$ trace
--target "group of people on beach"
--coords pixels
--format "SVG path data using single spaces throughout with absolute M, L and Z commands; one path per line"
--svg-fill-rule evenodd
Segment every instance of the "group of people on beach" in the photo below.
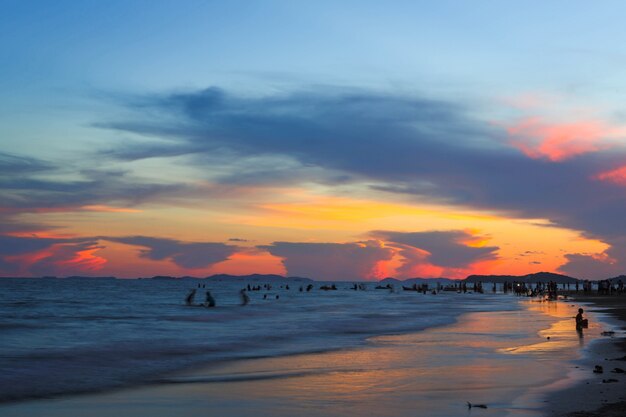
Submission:
M 624 283 L 620 278 L 615 284 L 609 280 L 604 280 L 598 281 L 598 295 L 605 295 L 622 294 L 624 291 Z

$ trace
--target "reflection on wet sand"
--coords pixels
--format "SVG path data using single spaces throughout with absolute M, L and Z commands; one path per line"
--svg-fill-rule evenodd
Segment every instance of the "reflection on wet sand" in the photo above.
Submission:
M 501 351 L 514 354 L 546 354 L 550 353 L 554 354 L 565 355 L 569 357 L 575 356 L 579 350 L 585 344 L 585 334 L 594 337 L 598 337 L 601 331 L 601 325 L 595 320 L 591 320 L 589 327 L 584 329 L 577 327 L 574 319 L 577 312 L 578 306 L 565 302 L 558 303 L 533 300 L 528 302 L 528 308 L 532 311 L 541 313 L 557 320 L 551 324 L 549 328 L 540 330 L 539 332 L 540 340 L 536 343 L 510 347 Z
M 245 396 L 247 404 L 257 404 L 263 409 L 273 409 L 272 415 L 331 416 L 361 415 L 384 416 L 424 415 L 435 416 L 451 416 L 463 412 L 467 401 L 489 404 L 489 410 L 481 410 L 481 415 L 505 415 L 526 416 L 537 415 L 538 403 L 527 403 L 511 406 L 523 393 L 535 387 L 547 385 L 564 376 L 562 360 L 575 357 L 579 339 L 575 331 L 572 306 L 554 303 L 529 303 L 528 311 L 467 314 L 456 324 L 415 334 L 377 337 L 369 340 L 367 348 L 297 356 L 244 361 L 203 371 L 195 375 L 249 375 L 251 380 L 227 384 L 202 384 L 202 395 L 235 404 L 240 396 Z M 259 381 L 253 375 L 277 375 L 275 379 Z M 287 377 L 296 370 L 297 377 Z

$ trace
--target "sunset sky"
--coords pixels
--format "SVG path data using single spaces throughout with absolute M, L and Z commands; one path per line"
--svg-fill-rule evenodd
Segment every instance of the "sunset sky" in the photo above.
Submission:
M 0 1 L 0 276 L 84 275 L 129 277 L 269 273 L 329 280 L 374 280 L 389 276 L 465 278 L 468 274 L 523 274 L 546 270 L 594 280 L 626 273 L 626 7 L 625 2 L 541 1 L 313 1 Z

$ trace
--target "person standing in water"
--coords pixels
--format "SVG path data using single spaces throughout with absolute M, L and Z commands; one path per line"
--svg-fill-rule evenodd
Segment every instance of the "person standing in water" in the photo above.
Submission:
M 241 289 L 239 293 L 240 294 L 241 302 L 242 302 L 241 305 L 244 306 L 248 304 L 250 299 L 249 300 L 249 296 L 247 294 L 245 289 Z
M 588 320 L 583 317 L 583 312 L 585 311 L 581 308 L 578 308 L 578 313 L 575 318 L 576 320 L 576 329 L 580 329 L 588 327 Z
M 196 289 L 192 289 L 186 297 L 185 300 L 186 305 L 191 306 L 189 305 L 193 305 L 193 303 L 196 293 Z
M 208 308 L 215 307 L 216 305 L 215 299 L 213 297 L 210 292 L 211 291 L 207 291 L 206 294 L 206 302 L 205 300 L 204 306 Z

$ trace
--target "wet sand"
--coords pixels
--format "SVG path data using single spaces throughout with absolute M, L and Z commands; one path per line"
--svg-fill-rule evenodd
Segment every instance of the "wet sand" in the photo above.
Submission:
M 548 415 L 556 417 L 621 417 L 626 416 L 626 374 L 612 372 L 615 368 L 626 369 L 626 294 L 607 296 L 572 294 L 573 304 L 585 303 L 585 312 L 593 312 L 597 315 L 608 316 L 603 319 L 609 324 L 610 330 L 615 331 L 615 335 L 606 335 L 592 344 L 590 351 L 581 360 L 574 363 L 574 369 L 569 369 L 581 382 L 549 397 L 547 407 Z M 602 366 L 603 374 L 594 374 L 593 370 L 596 365 Z
M 573 315 L 577 306 L 561 303 L 529 301 L 525 311 L 477 313 L 466 314 L 455 324 L 412 334 L 371 338 L 365 346 L 347 350 L 272 358 L 264 358 L 224 363 L 167 376 L 158 384 L 106 393 L 27 402 L 0 406 L 0 414 L 9 417 L 33 416 L 60 417 L 148 416 L 155 417 L 177 415 L 190 417 L 211 415 L 230 416 L 277 416 L 330 417 L 357 416 L 396 417 L 422 415 L 441 417 L 464 415 L 529 417 L 545 415 L 545 392 L 562 388 L 564 368 L 579 355 L 581 345 L 600 335 L 602 328 L 595 319 L 582 340 L 573 329 Z M 488 405 L 487 409 L 467 407 L 466 401 Z

